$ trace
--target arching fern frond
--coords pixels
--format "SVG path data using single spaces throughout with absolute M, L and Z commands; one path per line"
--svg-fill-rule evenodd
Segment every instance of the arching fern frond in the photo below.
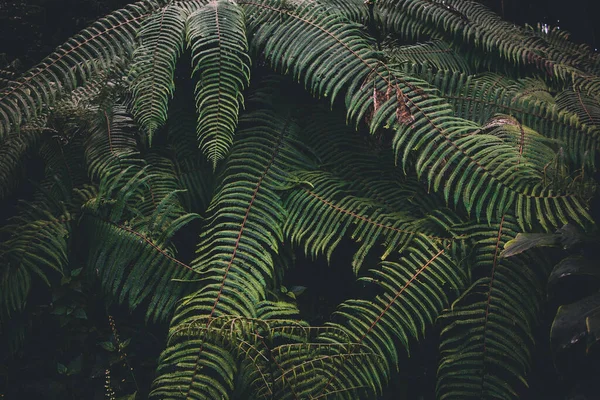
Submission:
M 336 12 L 346 17 L 351 21 L 363 24 L 363 25 L 367 26 L 371 18 L 369 10 L 369 4 L 363 0 L 322 0 L 320 3 L 330 7 L 334 8 Z
M 471 68 L 465 59 L 445 42 L 441 40 L 420 44 L 400 46 L 390 45 L 384 48 L 385 53 L 389 64 L 416 64 L 425 68 L 433 68 L 436 70 L 459 72 L 468 74 Z
M 103 179 L 110 179 L 132 166 L 137 167 L 128 171 L 136 172 L 144 166 L 138 147 L 136 139 L 138 132 L 132 117 L 124 106 L 117 104 L 107 110 L 102 109 L 98 110 L 90 125 L 85 146 L 86 163 L 88 167 L 88 173 L 91 179 L 98 182 Z
M 80 184 L 84 177 L 80 154 L 81 150 L 81 142 L 75 139 L 67 143 L 60 143 L 58 139 L 49 137 L 41 143 L 40 154 L 45 163 L 46 177 L 37 184 L 31 201 L 21 204 L 16 215 L 9 219 L 0 230 L 0 330 L 4 335 L 7 319 L 25 310 L 33 283 L 37 281 L 49 286 L 54 279 L 67 275 L 70 265 L 70 255 L 72 239 L 77 215 L 78 203 L 72 196 L 74 186 Z
M 534 177 L 541 177 L 543 167 L 525 168 L 521 165 L 522 155 L 498 137 L 484 134 L 485 129 L 470 121 L 454 117 L 453 109 L 433 92 L 421 81 L 405 78 L 410 81 L 399 85 L 398 89 L 405 97 L 404 102 L 408 104 L 416 121 L 410 125 L 398 124 L 393 146 L 404 167 L 411 165 L 410 156 L 415 152 L 417 157 L 414 167 L 419 176 L 425 176 L 434 191 L 442 190 L 446 201 L 453 200 L 454 204 L 463 204 L 468 212 L 474 211 L 476 219 L 484 215 L 490 220 L 505 210 L 513 209 L 523 226 L 533 226 L 532 213 L 537 212 L 539 217 L 549 217 L 540 221 L 543 228 L 550 229 L 571 219 L 582 222 L 584 218 L 589 218 L 584 201 L 578 193 L 556 193 L 551 189 L 547 189 L 543 180 Z M 374 118 L 372 125 L 393 121 L 395 106 L 393 102 L 386 110 L 383 106 L 380 118 Z
M 74 89 L 89 79 L 97 72 L 108 69 L 121 57 L 128 57 L 134 49 L 136 32 L 144 18 L 158 4 L 149 0 L 145 0 L 125 7 L 99 20 L 69 40 L 39 64 L 0 92 L 0 138 L 4 137 L 8 132 L 16 130 L 24 123 L 28 121 L 50 105 L 63 93 Z
M 416 71 L 412 74 L 419 75 L 436 86 L 441 92 L 441 96 L 448 100 L 453 106 L 458 116 L 475 121 L 483 124 L 496 114 L 507 114 L 514 117 L 523 124 L 550 138 L 558 139 L 565 144 L 566 155 L 578 165 L 584 164 L 593 165 L 594 154 L 599 147 L 600 132 L 596 127 L 586 124 L 577 114 L 561 108 L 560 106 L 540 99 L 538 91 L 534 89 L 515 90 L 518 82 L 511 83 L 499 75 L 489 81 L 480 79 L 475 76 L 443 73 L 433 74 L 426 73 L 422 75 Z M 546 100 L 548 96 L 546 92 L 543 96 Z M 500 79 L 507 82 L 501 84 Z
M 274 274 L 273 257 L 283 240 L 282 228 L 284 213 L 281 200 L 275 190 L 287 177 L 287 171 L 304 157 L 294 149 L 292 139 L 297 128 L 289 118 L 283 119 L 270 112 L 258 110 L 245 116 L 241 123 L 244 128 L 238 132 L 238 138 L 225 167 L 223 180 L 207 212 L 209 216 L 198 246 L 198 257 L 191 265 L 205 283 L 201 289 L 185 298 L 177 310 L 171 324 L 171 341 L 162 356 L 159 377 L 155 380 L 153 394 L 157 398 L 178 398 L 182 397 L 211 398 L 214 394 L 225 395 L 233 390 L 231 373 L 224 374 L 223 365 L 234 365 L 230 350 L 220 349 L 204 335 L 192 339 L 185 334 L 187 325 L 200 321 L 207 330 L 216 319 L 223 317 L 256 318 L 256 305 L 266 298 L 266 289 Z
M 189 289 L 177 280 L 189 280 L 193 268 L 176 258 L 176 250 L 171 241 L 173 234 L 198 216 L 194 214 L 185 214 L 178 211 L 173 215 L 168 211 L 176 196 L 166 196 L 149 218 L 140 220 L 141 212 L 136 209 L 145 190 L 144 186 L 153 178 L 144 168 L 133 174 L 126 169 L 109 181 L 105 179 L 95 197 L 87 199 L 83 212 L 81 227 L 87 250 L 87 268 L 100 278 L 104 290 L 115 297 L 121 303 L 126 301 L 131 309 L 137 308 L 140 304 L 145 303 L 147 310 L 146 316 L 150 320 L 163 320 L 170 314 L 176 301 Z
M 560 108 L 568 111 L 573 114 L 577 115 L 582 123 L 596 130 L 600 129 L 600 94 L 595 94 L 591 95 L 586 93 L 582 93 L 581 89 L 575 86 L 558 94 L 556 98 L 556 103 Z
M 47 119 L 41 118 L 39 122 L 41 126 L 37 126 L 38 124 L 34 123 L 22 128 L 19 133 L 11 133 L 5 137 L 0 148 L 0 199 L 6 198 L 18 183 L 17 179 L 26 154 L 39 143 L 39 139 L 40 133 L 44 131 L 44 126 Z
M 183 207 L 190 212 L 204 214 L 209 205 L 214 191 L 215 177 L 210 163 L 197 147 L 195 107 L 193 105 L 193 92 L 187 97 L 179 92 L 174 99 L 174 105 L 169 110 L 169 118 L 166 125 L 168 146 L 167 155 L 173 163 L 179 187 L 186 190 L 180 193 L 180 197 Z
M 43 205 L 30 204 L 24 208 L 23 213 L 16 217 L 2 229 L 1 235 L 9 238 L 0 244 L 0 313 L 2 324 L 7 317 L 22 310 L 26 303 L 31 285 L 31 279 L 35 276 L 49 285 L 48 272 L 53 270 L 63 275 L 68 265 L 68 249 L 70 241 L 72 215 L 65 209 L 53 209 L 49 210 Z
M 576 60 L 560 49 L 555 48 L 532 33 L 502 19 L 483 5 L 472 1 L 439 2 L 434 0 L 384 0 L 378 2 L 383 23 L 390 32 L 404 32 L 407 20 L 416 20 L 427 25 L 432 29 L 459 45 L 465 43 L 486 52 L 494 54 L 515 65 L 531 65 L 555 81 L 566 81 L 577 85 L 586 91 L 597 91 L 600 87 L 600 78 L 579 69 L 585 65 L 579 65 Z
M 243 101 L 241 92 L 248 85 L 250 76 L 250 61 L 246 36 L 243 10 L 235 3 L 224 0 L 214 0 L 190 15 L 187 20 L 187 40 L 192 52 L 193 73 L 197 80 L 195 90 L 198 119 L 197 133 L 200 147 L 215 169 L 218 161 L 225 157 L 233 141 L 233 134 L 237 125 L 239 108 Z
M 345 189 L 350 184 L 325 173 L 318 171 L 302 174 L 297 177 L 306 187 L 293 190 L 286 200 L 286 208 L 289 213 L 284 229 L 291 242 L 304 245 L 305 252 L 315 257 L 321 254 L 326 254 L 328 259 L 346 233 L 360 244 L 360 248 L 354 253 L 352 265 L 357 275 L 367 253 L 377 243 L 386 243 L 381 259 L 385 259 L 391 252 L 401 251 L 409 246 L 415 235 L 427 235 L 427 231 L 422 229 L 421 221 L 403 213 L 385 213 L 377 202 L 367 198 L 362 198 L 350 195 Z M 427 238 L 434 241 L 444 242 L 445 238 L 432 236 Z
M 507 216 L 490 226 L 466 226 L 464 231 L 475 243 L 472 270 L 476 280 L 468 290 L 463 293 L 441 317 L 442 325 L 440 352 L 442 357 L 438 371 L 437 397 L 443 399 L 514 399 L 519 388 L 526 385 L 525 377 L 531 367 L 531 348 L 533 344 L 533 329 L 538 319 L 542 290 L 545 280 L 544 261 L 516 257 L 505 260 L 499 256 L 505 242 L 515 237 L 519 229 L 514 219 Z
M 465 284 L 467 279 L 466 270 L 454 260 L 462 258 L 461 246 L 457 243 L 445 245 L 431 242 L 427 238 L 417 237 L 398 261 L 383 262 L 379 268 L 369 271 L 369 275 L 360 279 L 379 286 L 384 293 L 372 299 L 355 299 L 346 301 L 339 306 L 330 324 L 345 335 L 353 344 L 348 346 L 344 357 L 315 374 L 306 376 L 302 386 L 305 392 L 302 398 L 335 396 L 339 392 L 349 388 L 357 388 L 339 396 L 345 399 L 368 398 L 380 392 L 397 366 L 400 349 L 409 350 L 409 339 L 422 337 L 427 326 L 431 325 L 442 310 L 450 301 L 449 293 L 456 295 Z M 381 358 L 353 359 L 351 355 L 363 346 Z M 320 339 L 330 343 L 340 343 L 340 336 L 325 332 Z
M 274 67 L 291 76 L 296 80 L 302 80 L 306 88 L 316 96 L 330 97 L 332 103 L 342 90 L 348 93 L 346 103 L 353 101 L 352 97 L 359 89 L 366 79 L 378 67 L 380 55 L 372 49 L 368 40 L 358 24 L 353 24 L 339 14 L 334 14 L 327 8 L 311 2 L 303 3 L 294 8 L 289 8 L 277 1 L 269 0 L 257 2 L 241 2 L 258 17 L 248 22 L 253 39 L 252 44 L 258 50 L 262 50 Z
M 294 11 L 272 6 L 266 3 L 248 3 L 259 10 L 268 22 L 255 27 L 254 37 L 258 45 L 264 43 L 265 56 L 277 67 L 304 81 L 305 85 L 316 95 L 329 95 L 333 100 L 341 90 L 346 91 L 346 105 L 350 119 L 357 122 L 366 116 L 372 132 L 392 126 L 396 132 L 394 149 L 406 169 L 416 153 L 416 172 L 421 178 L 425 175 L 428 182 L 435 191 L 442 189 L 447 202 L 452 199 L 455 205 L 463 204 L 469 212 L 474 211 L 477 219 L 484 215 L 489 219 L 513 206 L 524 225 L 533 225 L 531 214 L 536 207 L 565 224 L 569 218 L 579 221 L 589 217 L 582 201 L 572 194 L 558 195 L 545 189 L 543 183 L 532 181 L 522 167 L 519 171 L 518 156 L 505 152 L 503 144 L 495 137 L 480 134 L 480 127 L 471 122 L 454 117 L 452 108 L 446 103 L 423 81 L 394 74 L 380 62 L 358 29 L 336 15 L 328 15 L 326 10 L 312 4 L 301 5 Z M 311 45 L 315 38 L 330 50 L 326 52 Z M 303 37 L 288 34 L 295 31 L 302 32 Z M 547 221 L 542 221 L 544 228 L 551 229 Z
M 150 144 L 155 130 L 164 124 L 167 118 L 168 100 L 173 95 L 174 87 L 173 79 L 176 63 L 183 49 L 185 37 L 185 23 L 188 12 L 175 4 L 171 4 L 155 12 L 144 21 L 139 30 L 138 35 L 141 43 L 134 53 L 130 72 L 131 86 L 133 94 L 133 106 L 134 114 L 142 129 L 147 133 Z
M 428 192 L 426 187 L 413 176 L 406 176 L 395 164 L 394 155 L 390 150 L 391 144 L 385 134 L 370 136 L 360 135 L 344 124 L 343 115 L 334 115 L 323 105 L 307 108 L 305 116 L 308 122 L 303 129 L 305 140 L 318 159 L 320 169 L 329 172 L 347 182 L 346 190 L 358 197 L 367 197 L 376 201 L 380 209 L 390 213 L 401 212 L 417 217 L 423 217 L 430 212 L 444 206 L 443 199 Z

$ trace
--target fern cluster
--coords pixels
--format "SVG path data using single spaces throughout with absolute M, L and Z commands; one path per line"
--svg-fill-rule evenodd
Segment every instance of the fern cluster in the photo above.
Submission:
M 151 395 L 153 399 L 288 398 L 374 398 L 382 394 L 411 346 L 437 325 L 441 330 L 437 393 L 439 399 L 513 399 L 525 388 L 548 264 L 538 255 L 499 257 L 504 244 L 520 232 L 551 231 L 569 221 L 590 228 L 589 202 L 596 188 L 591 178 L 599 145 L 600 58 L 557 31 L 544 32 L 512 26 L 478 3 L 465 0 L 315 0 L 144 0 L 112 13 L 76 35 L 30 71 L 0 90 L 0 198 L 7 199 L 18 187 L 29 156 L 41 158 L 45 170 L 32 199 L 22 205 L 2 230 L 0 248 L 0 330 L 17 347 L 23 332 L 9 332 L 11 318 L 26 311 L 33 278 L 49 283 L 83 263 L 90 278 L 99 281 L 109 301 L 145 310 L 148 320 L 170 322 L 169 339 L 159 363 Z M 325 326 L 310 326 L 292 297 L 278 296 L 286 271 L 294 267 L 294 254 L 331 259 L 346 238 L 355 242 L 349 268 L 360 283 L 374 289 L 341 302 Z

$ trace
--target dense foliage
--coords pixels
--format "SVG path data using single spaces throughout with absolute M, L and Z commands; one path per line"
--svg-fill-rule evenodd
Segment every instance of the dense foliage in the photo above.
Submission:
M 584 46 L 574 45 L 561 30 L 521 28 L 506 22 L 480 4 L 464 0 L 330 0 L 182 1 L 144 0 L 116 11 L 80 32 L 21 77 L 4 81 L 0 96 L 0 197 L 9 205 L 33 187 L 33 194 L 13 210 L 0 238 L 0 332 L 5 339 L 7 359 L 30 353 L 28 339 L 46 328 L 40 321 L 55 320 L 79 342 L 67 344 L 56 365 L 58 375 L 104 376 L 106 396 L 145 395 L 144 379 L 136 380 L 132 362 L 154 367 L 154 353 L 162 345 L 149 396 L 157 399 L 286 398 L 376 398 L 397 380 L 406 358 L 424 337 L 440 335 L 435 396 L 441 399 L 513 399 L 523 392 L 531 369 L 534 335 L 543 307 L 545 286 L 553 264 L 548 253 L 529 251 L 503 258 L 500 251 L 521 232 L 552 232 L 566 224 L 593 230 L 590 202 L 597 189 L 593 178 L 598 150 L 600 106 L 600 57 Z M 342 295 L 322 299 L 295 281 L 318 283 L 305 277 L 317 267 L 333 270 L 325 287 Z M 110 310 L 122 313 L 124 304 L 133 315 L 125 340 Z M 152 333 L 168 322 L 168 337 L 158 339 L 134 319 L 142 314 Z M 91 396 L 92 389 L 61 387 L 59 395 Z M 95 323 L 109 313 L 110 329 Z M 17 398 L 19 388 L 6 390 Z

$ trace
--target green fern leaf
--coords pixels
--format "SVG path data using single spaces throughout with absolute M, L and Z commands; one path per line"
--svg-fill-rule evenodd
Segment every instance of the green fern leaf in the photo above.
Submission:
M 405 32 L 408 21 L 421 21 L 433 31 L 444 36 L 458 45 L 463 43 L 478 47 L 485 52 L 495 54 L 513 65 L 532 65 L 542 73 L 558 82 L 569 81 L 588 92 L 597 92 L 600 87 L 600 78 L 581 70 L 587 66 L 577 63 L 577 58 L 571 58 L 568 53 L 541 40 L 532 32 L 505 21 L 481 4 L 469 1 L 456 1 L 451 3 L 428 0 L 385 0 L 377 2 L 381 10 L 382 22 L 390 32 Z
M 350 340 L 339 360 L 303 378 L 302 386 L 306 392 L 304 397 L 334 395 L 339 391 L 347 391 L 342 398 L 366 398 L 382 391 L 398 361 L 399 346 L 409 350 L 409 339 L 422 337 L 427 326 L 431 325 L 449 301 L 448 286 L 456 294 L 465 284 L 467 277 L 464 269 L 453 260 L 462 253 L 461 246 L 457 243 L 446 246 L 434 243 L 419 237 L 414 240 L 398 262 L 383 262 L 380 269 L 370 270 L 371 275 L 360 279 L 382 287 L 383 293 L 371 300 L 355 299 L 342 303 L 334 314 L 331 325 L 344 335 L 334 332 L 321 334 L 320 339 L 329 343 L 342 344 L 344 336 Z M 360 352 L 363 346 L 379 358 L 353 358 L 352 354 Z
M 233 134 L 237 125 L 239 108 L 243 101 L 241 91 L 248 85 L 250 76 L 250 62 L 247 45 L 243 10 L 235 3 L 223 0 L 211 2 L 190 15 L 187 20 L 187 40 L 192 52 L 193 73 L 197 80 L 195 89 L 198 117 L 197 134 L 201 149 L 215 168 L 218 161 L 225 157 L 233 141 Z
M 88 248 L 87 265 L 91 273 L 99 277 L 105 291 L 115 296 L 120 303 L 126 301 L 132 310 L 147 300 L 147 319 L 161 320 L 169 315 L 178 299 L 190 289 L 179 282 L 189 279 L 192 273 L 192 268 L 175 257 L 175 249 L 170 244 L 170 240 L 175 233 L 198 215 L 184 214 L 174 201 L 174 194 L 165 196 L 157 207 L 155 212 L 146 219 L 137 208 L 140 204 L 147 184 L 153 177 L 144 168 L 133 174 L 127 168 L 111 180 L 103 180 L 95 197 L 88 199 L 83 210 L 81 228 Z
M 44 109 L 55 102 L 56 98 L 65 92 L 70 91 L 89 79 L 96 73 L 109 69 L 122 57 L 127 57 L 132 53 L 135 42 L 136 31 L 149 12 L 157 5 L 151 1 L 141 1 L 114 12 L 106 17 L 99 20 L 69 40 L 39 64 L 0 92 L 0 138 L 4 137 L 8 132 L 17 130 L 24 123 L 35 117 Z
M 323 172 L 313 172 L 298 175 L 300 181 L 310 183 L 311 188 L 304 188 L 293 190 L 286 200 L 286 208 L 289 214 L 284 229 L 292 244 L 304 244 L 305 252 L 315 257 L 321 254 L 326 254 L 329 261 L 333 251 L 348 231 L 350 237 L 360 243 L 360 248 L 354 253 L 352 265 L 357 275 L 365 257 L 372 247 L 379 241 L 384 241 L 385 249 L 380 259 L 386 259 L 392 252 L 401 251 L 409 245 L 415 235 L 428 235 L 420 227 L 421 221 L 402 213 L 387 214 L 380 211 L 385 208 L 370 199 L 351 196 L 343 188 L 350 185 Z M 443 242 L 445 238 L 432 236 L 430 240 Z
M 170 386 L 169 374 L 157 378 L 153 395 L 161 398 L 166 393 L 178 392 L 179 396 L 200 398 L 225 390 L 229 393 L 233 390 L 232 381 L 227 375 L 221 375 L 221 365 L 234 363 L 226 360 L 232 356 L 229 350 L 219 350 L 218 354 L 206 352 L 212 339 L 206 336 L 211 325 L 220 318 L 256 318 L 256 305 L 266 297 L 266 286 L 273 280 L 274 256 L 283 240 L 282 228 L 284 212 L 279 196 L 274 189 L 287 178 L 287 169 L 294 166 L 294 160 L 304 158 L 294 148 L 290 138 L 294 136 L 297 129 L 289 118 L 282 119 L 272 113 L 260 110 L 249 114 L 240 122 L 246 127 L 241 130 L 225 167 L 224 178 L 208 211 L 208 223 L 201 236 L 197 251 L 199 256 L 191 265 L 206 283 L 200 290 L 185 298 L 176 312 L 171 324 L 173 339 L 163 356 L 163 362 L 168 362 L 181 371 L 182 380 L 178 389 Z M 188 344 L 191 325 L 201 329 L 201 340 L 195 345 Z M 178 352 L 181 346 L 186 347 L 187 352 Z
M 151 143 L 154 132 L 165 123 L 167 116 L 168 100 L 173 95 L 174 87 L 173 79 L 176 63 L 183 49 L 185 37 L 185 22 L 188 12 L 174 4 L 166 7 L 153 14 L 145 20 L 138 31 L 138 35 L 141 43 L 134 53 L 130 74 L 131 86 L 133 93 L 133 108 L 135 117 L 141 126 L 147 133 L 149 143 Z
M 532 267 L 538 265 L 543 270 L 543 263 L 538 260 L 512 258 L 504 259 L 499 257 L 504 243 L 515 237 L 518 226 L 512 218 L 506 217 L 491 227 L 474 225 L 465 227 L 464 233 L 476 242 L 473 263 L 473 275 L 487 275 L 475 282 L 440 318 L 444 326 L 441 335 L 442 341 L 440 347 L 442 358 L 439 364 L 437 394 L 440 399 L 515 399 L 519 387 L 526 385 L 526 377 L 531 365 L 532 330 L 538 318 L 541 299 L 541 290 L 545 280 L 545 271 L 534 271 Z

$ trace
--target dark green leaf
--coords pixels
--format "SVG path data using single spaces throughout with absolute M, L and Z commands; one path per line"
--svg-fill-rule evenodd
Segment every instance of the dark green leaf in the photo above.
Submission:
M 552 346 L 555 353 L 569 348 L 586 338 L 588 331 L 586 324 L 586 317 L 596 315 L 600 307 L 600 293 L 595 294 L 584 298 L 572 304 L 564 305 L 559 308 L 552 325 L 550 334 Z
M 114 352 L 116 349 L 113 342 L 111 341 L 103 341 L 105 342 L 100 342 L 99 345 L 106 350 L 110 352 Z

